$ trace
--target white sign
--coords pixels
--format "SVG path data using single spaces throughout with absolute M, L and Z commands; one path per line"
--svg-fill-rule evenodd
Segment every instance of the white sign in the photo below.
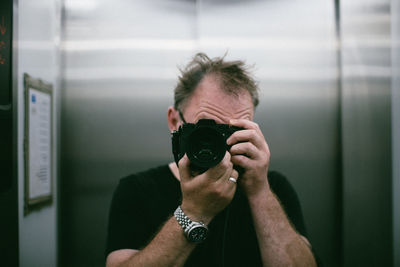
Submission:
M 29 190 L 29 198 L 32 199 L 44 196 L 47 196 L 51 194 L 51 140 L 51 95 L 39 91 L 31 88 L 29 88 L 29 143 Z

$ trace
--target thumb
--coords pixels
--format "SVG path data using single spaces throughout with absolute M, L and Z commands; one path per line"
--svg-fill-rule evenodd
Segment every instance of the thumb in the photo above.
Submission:
M 181 181 L 184 181 L 190 178 L 191 177 L 190 168 L 190 161 L 187 156 L 186 154 L 185 154 L 178 163 L 179 172 Z

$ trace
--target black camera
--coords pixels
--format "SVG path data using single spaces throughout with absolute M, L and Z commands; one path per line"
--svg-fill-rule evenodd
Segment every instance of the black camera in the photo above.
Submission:
M 231 148 L 226 144 L 226 140 L 236 131 L 244 129 L 243 128 L 227 125 L 229 124 L 217 124 L 213 119 L 201 119 L 196 124 L 186 123 L 179 127 L 178 131 L 174 131 L 172 134 L 172 148 L 175 161 L 178 165 L 178 162 L 184 155 L 186 153 L 191 163 L 191 168 L 200 171 L 204 171 L 218 164 L 224 157 L 226 151 Z

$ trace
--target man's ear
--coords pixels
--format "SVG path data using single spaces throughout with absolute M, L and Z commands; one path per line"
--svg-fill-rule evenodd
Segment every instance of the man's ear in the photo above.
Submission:
M 167 115 L 168 124 L 170 132 L 177 130 L 179 130 L 178 129 L 180 125 L 180 121 L 179 112 L 172 106 L 171 106 L 168 108 Z

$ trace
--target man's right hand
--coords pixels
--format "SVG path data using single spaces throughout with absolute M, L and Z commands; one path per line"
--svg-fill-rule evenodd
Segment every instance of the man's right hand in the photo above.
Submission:
M 226 152 L 225 156 L 219 164 L 209 169 L 205 172 L 196 176 L 192 176 L 190 169 L 190 162 L 186 154 L 179 162 L 179 171 L 181 183 L 182 197 L 182 201 L 181 208 L 190 219 L 194 221 L 201 221 L 208 225 L 210 221 L 232 201 L 234 194 L 236 190 L 237 184 L 229 180 L 230 176 L 238 180 L 238 172 L 233 168 L 230 153 Z

